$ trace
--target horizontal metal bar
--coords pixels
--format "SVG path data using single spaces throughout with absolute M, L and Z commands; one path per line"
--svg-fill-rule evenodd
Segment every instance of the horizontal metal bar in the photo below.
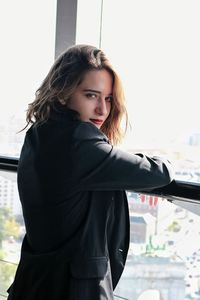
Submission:
M 173 180 L 169 185 L 149 191 L 141 191 L 140 193 L 148 194 L 152 195 L 156 195 L 160 197 L 168 199 L 169 201 L 178 200 L 176 199 L 186 202 L 190 201 L 191 202 L 195 201 L 195 203 L 199 203 L 200 205 L 200 183 L 186 182 L 177 180 Z M 2 156 L 0 156 L 0 170 L 17 172 L 18 162 L 18 158 L 14 158 Z
M 0 156 L 0 170 L 8 171 L 17 172 L 18 163 L 19 159 L 17 158 L 12 157 Z
M 192 200 L 192 202 L 199 203 L 200 205 L 200 183 L 187 182 L 175 180 L 173 180 L 170 184 L 160 188 L 154 189 L 150 191 L 145 192 L 147 191 L 141 192 L 145 194 L 156 195 L 165 198 L 166 198 L 170 201 L 177 200 L 181 200 L 185 202 Z

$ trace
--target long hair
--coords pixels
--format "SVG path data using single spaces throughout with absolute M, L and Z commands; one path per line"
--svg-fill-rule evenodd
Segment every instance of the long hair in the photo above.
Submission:
M 122 85 L 119 77 L 106 57 L 103 51 L 93 46 L 87 45 L 76 45 L 69 48 L 58 57 L 54 63 L 46 77 L 38 89 L 35 94 L 35 100 L 29 104 L 26 117 L 27 124 L 26 128 L 30 124 L 38 124 L 46 121 L 49 119 L 51 111 L 55 103 L 59 101 L 66 104 L 77 88 L 82 81 L 86 72 L 92 70 L 100 70 L 105 69 L 112 75 L 113 81 L 113 98 L 111 111 L 107 119 L 102 126 L 101 130 L 108 138 L 112 144 L 118 144 L 121 140 L 126 130 L 128 121 L 128 117 L 125 105 L 124 95 Z M 125 127 L 123 131 L 120 126 L 123 116 L 125 117 Z

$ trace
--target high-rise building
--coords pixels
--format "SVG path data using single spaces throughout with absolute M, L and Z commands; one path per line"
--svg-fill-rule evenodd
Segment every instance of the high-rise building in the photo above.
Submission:
M 18 194 L 17 186 L 15 178 L 11 178 L 7 177 L 5 172 L 4 172 L 1 172 L 0 175 L 0 207 L 4 207 L 9 208 L 14 215 L 18 215 L 22 213 L 21 207 Z M 4 174 L 4 173 L 5 173 L 5 177 Z

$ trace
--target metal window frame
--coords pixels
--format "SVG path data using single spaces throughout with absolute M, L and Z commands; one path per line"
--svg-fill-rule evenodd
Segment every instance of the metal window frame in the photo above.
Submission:
M 76 34 L 77 12 L 77 4 L 78 0 L 57 0 L 57 4 L 56 23 L 56 28 L 55 49 L 55 58 L 56 58 L 71 45 L 75 44 L 76 40 Z

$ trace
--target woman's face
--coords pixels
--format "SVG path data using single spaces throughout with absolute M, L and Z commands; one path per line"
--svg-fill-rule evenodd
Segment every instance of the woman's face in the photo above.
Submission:
M 110 112 L 113 98 L 112 94 L 113 84 L 113 79 L 111 75 L 108 71 L 103 69 L 104 70 L 96 70 L 88 71 L 84 76 L 83 80 L 69 100 L 67 104 L 68 108 L 75 110 L 80 114 L 80 120 L 94 124 L 99 130 L 108 117 Z

